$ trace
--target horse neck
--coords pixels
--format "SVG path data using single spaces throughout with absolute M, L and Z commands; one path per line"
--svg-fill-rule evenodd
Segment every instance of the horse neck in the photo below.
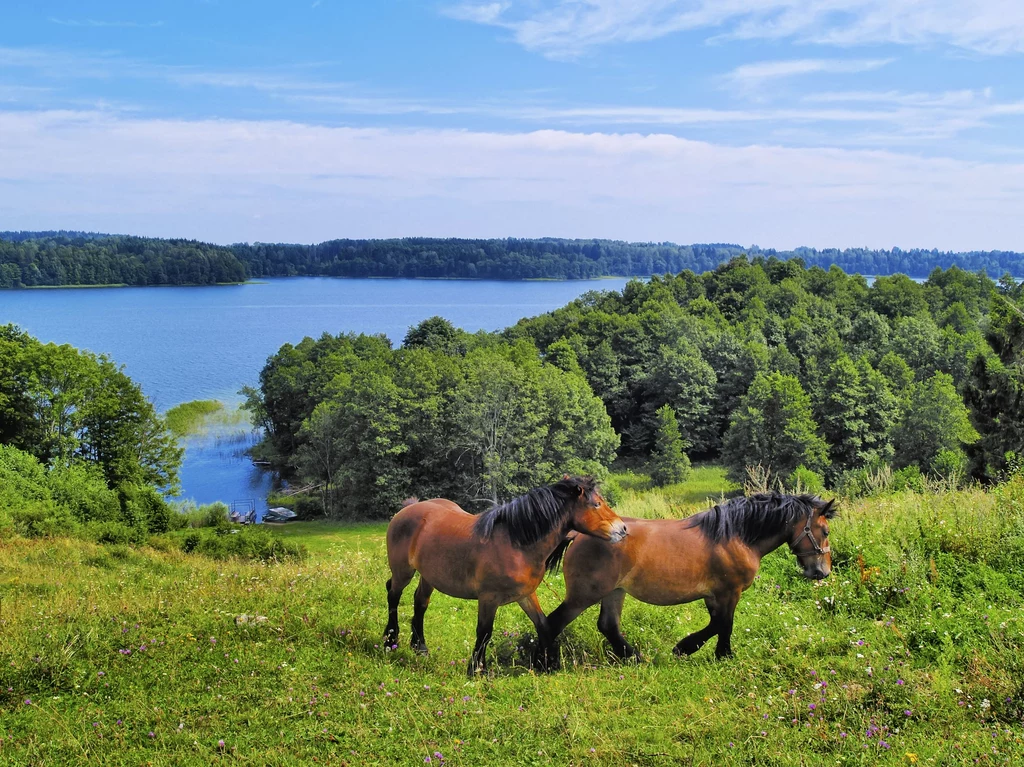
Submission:
M 542 557 L 546 559 L 549 554 L 554 551 L 559 544 L 572 529 L 572 515 L 567 515 L 560 525 L 556 525 L 551 531 L 534 543 L 524 547 L 524 550 Z
M 789 528 L 785 528 L 765 537 L 751 546 L 762 558 L 769 553 L 791 540 L 793 536 L 793 530 Z

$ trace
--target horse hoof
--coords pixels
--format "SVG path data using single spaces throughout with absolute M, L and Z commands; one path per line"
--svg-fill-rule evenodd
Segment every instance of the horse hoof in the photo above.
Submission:
M 537 646 L 534 651 L 531 658 L 531 665 L 533 669 L 542 673 L 546 673 L 561 669 L 560 654 L 557 648 L 551 647 Z
M 429 656 L 429 650 L 426 644 L 422 643 L 416 644 L 415 643 L 411 646 L 414 653 L 423 656 Z

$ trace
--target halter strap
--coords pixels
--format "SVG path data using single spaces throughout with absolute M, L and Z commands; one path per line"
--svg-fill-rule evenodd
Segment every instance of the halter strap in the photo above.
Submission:
M 796 545 L 806 536 L 811 543 L 814 553 L 820 555 L 827 553 L 831 550 L 829 544 L 823 547 L 819 545 L 811 530 L 811 520 L 812 514 L 808 514 L 807 520 L 802 532 L 795 540 L 790 543 L 790 547 L 793 554 L 799 557 L 801 554 L 796 551 Z

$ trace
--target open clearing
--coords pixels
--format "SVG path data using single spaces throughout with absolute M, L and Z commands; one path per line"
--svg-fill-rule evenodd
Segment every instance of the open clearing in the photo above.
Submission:
M 401 648 L 389 653 L 378 647 L 386 616 L 384 524 L 299 523 L 276 530 L 310 549 L 308 561 L 270 566 L 69 540 L 10 540 L 0 543 L 0 764 L 312 764 L 583 765 L 1017 763 L 1024 758 L 1024 623 L 1021 619 L 1024 549 L 1024 483 L 1016 481 L 992 493 L 966 491 L 924 496 L 910 494 L 846 504 L 832 528 L 836 570 L 820 586 L 805 580 L 785 548 L 768 556 L 737 612 L 733 661 L 715 662 L 711 645 L 687 660 L 671 656 L 677 639 L 707 622 L 702 604 L 657 609 L 627 599 L 623 629 L 648 659 L 638 666 L 609 662 L 592 608 L 570 627 L 563 641 L 563 671 L 539 676 L 523 666 L 532 626 L 516 605 L 499 610 L 488 678 L 466 680 L 465 667 L 474 636 L 475 604 L 435 594 L 424 624 L 432 655 L 418 658 L 408 649 L 411 587 L 403 598 Z M 672 513 L 667 493 L 626 489 L 618 507 L 623 515 Z M 564 586 L 557 575 L 544 584 L 539 595 L 548 612 L 556 606 Z M 704 504 L 688 499 L 685 513 Z

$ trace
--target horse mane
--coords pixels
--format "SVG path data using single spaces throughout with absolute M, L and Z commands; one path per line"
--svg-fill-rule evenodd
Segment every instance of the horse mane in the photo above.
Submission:
M 831 518 L 835 513 L 831 503 L 811 494 L 791 495 L 774 492 L 734 498 L 692 516 L 686 520 L 688 527 L 697 527 L 712 543 L 719 543 L 738 538 L 748 545 L 753 545 L 797 522 L 806 515 L 818 509 L 825 509 L 826 517 Z
M 506 530 L 512 544 L 517 547 L 528 546 L 540 540 L 564 523 L 570 503 L 578 499 L 582 489 L 584 502 L 591 501 L 597 488 L 596 481 L 588 477 L 567 477 L 551 485 L 536 488 L 505 503 L 496 505 L 478 515 L 474 523 L 473 532 L 484 540 L 492 538 L 495 527 L 500 526 Z M 561 553 L 568 544 L 567 539 L 560 544 Z
M 549 573 L 557 573 L 565 554 L 566 550 L 579 534 L 572 530 L 558 545 L 554 551 L 549 555 L 545 562 L 545 571 Z

